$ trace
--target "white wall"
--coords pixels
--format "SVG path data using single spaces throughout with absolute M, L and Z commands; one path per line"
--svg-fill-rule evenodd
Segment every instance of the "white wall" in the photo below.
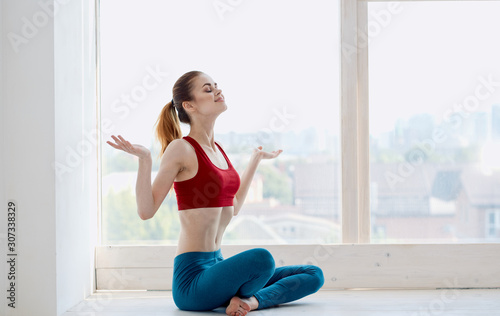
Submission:
M 55 43 L 55 117 L 56 201 L 56 216 L 57 316 L 93 292 L 94 268 L 94 248 L 97 243 L 97 172 L 96 99 L 96 73 L 94 17 L 95 11 L 93 1 L 85 0 L 72 0 L 65 4 L 60 4 L 60 11 L 55 17 L 54 31 Z
M 36 1 L 22 1 L 8 0 L 3 2 L 2 18 L 3 22 L 3 54 L 2 63 L 4 118 L 3 128 L 4 132 L 4 158 L 5 198 L 18 201 L 16 236 L 16 250 L 18 254 L 16 266 L 16 307 L 14 315 L 29 315 L 37 310 L 47 315 L 54 315 L 56 303 L 55 296 L 56 287 L 55 210 L 55 176 L 51 164 L 54 159 L 54 98 L 53 25 L 51 21 L 16 52 L 6 40 L 6 35 L 10 32 L 20 34 L 23 24 L 22 18 L 31 17 L 37 9 Z M 6 214 L 2 212 L 2 233 L 6 231 Z M 2 308 L 6 308 L 5 295 L 2 295 Z M 2 200 L 2 209 L 6 209 L 6 202 Z M 2 252 L 6 253 L 6 246 L 2 244 Z M 7 277 L 2 274 L 2 281 Z
M 96 119 L 95 100 L 95 70 L 93 16 L 93 1 L 79 0 L 2 0 L 0 14 L 2 22 L 1 36 L 2 46 L 1 65 L 2 69 L 1 128 L 2 155 L 0 168 L 2 172 L 1 203 L 0 233 L 4 238 L 7 228 L 7 199 L 15 199 L 18 203 L 16 239 L 17 252 L 16 273 L 16 310 L 7 307 L 6 295 L 0 295 L 0 315 L 60 315 L 86 297 L 91 294 L 93 288 L 94 248 L 97 242 L 96 223 L 96 152 L 94 147 L 88 152 L 81 152 L 88 149 L 79 145 L 89 131 L 95 130 Z M 2 258 L 1 284 L 7 287 L 6 240 L 2 238 L 1 248 Z M 8 38 L 9 34 L 16 34 L 24 39 L 20 45 L 12 45 Z M 65 167 L 66 173 L 58 173 L 54 168 L 55 163 Z M 68 156 L 71 151 L 75 160 L 72 166 L 68 166 Z M 53 3 L 58 3 L 55 18 L 53 12 Z

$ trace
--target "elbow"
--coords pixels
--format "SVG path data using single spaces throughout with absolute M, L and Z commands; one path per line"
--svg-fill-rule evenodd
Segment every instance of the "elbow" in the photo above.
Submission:
M 238 214 L 240 210 L 239 208 L 235 207 L 234 206 L 233 217 L 238 215 Z
M 158 207 L 154 207 L 150 208 L 146 208 L 138 209 L 138 213 L 139 217 L 143 220 L 147 220 L 153 218 L 153 217 L 156 213 L 158 211 Z
M 138 214 L 142 221 L 143 220 L 147 220 L 151 218 L 153 217 L 144 212 L 142 212 L 139 210 L 138 209 Z
M 233 216 L 239 215 L 237 214 L 239 213 L 241 206 L 239 204 L 237 199 L 236 196 L 235 196 L 233 200 Z

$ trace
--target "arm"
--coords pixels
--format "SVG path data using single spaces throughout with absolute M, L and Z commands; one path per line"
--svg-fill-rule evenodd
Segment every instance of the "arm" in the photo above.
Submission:
M 234 217 L 238 214 L 243 204 L 249 189 L 250 185 L 255 174 L 256 169 L 262 158 L 254 152 L 251 156 L 250 160 L 246 168 L 241 177 L 240 186 L 234 198 Z
M 151 184 L 152 160 L 149 150 L 142 146 L 135 144 L 131 144 L 120 136 L 116 137 L 112 136 L 116 143 L 106 142 L 113 147 L 119 149 L 136 156 L 139 158 L 139 167 L 136 185 L 136 193 L 137 211 L 140 218 L 144 220 L 152 218 L 160 206 L 172 186 L 176 176 L 182 168 L 183 147 L 179 140 L 175 140 L 170 143 L 163 155 L 157 175 L 153 184 Z
M 151 155 L 139 158 L 139 165 L 137 178 L 136 185 L 136 194 L 137 210 L 140 218 L 144 220 L 153 217 L 150 214 L 154 207 L 154 197 L 153 199 L 151 180 L 152 162 Z
M 255 149 L 251 156 L 250 160 L 246 168 L 241 177 L 240 183 L 240 187 L 235 195 L 233 204 L 234 206 L 234 217 L 238 214 L 243 204 L 249 189 L 251 183 L 256 171 L 258 165 L 262 159 L 272 159 L 277 157 L 282 151 L 281 149 L 270 153 L 262 151 L 262 146 Z

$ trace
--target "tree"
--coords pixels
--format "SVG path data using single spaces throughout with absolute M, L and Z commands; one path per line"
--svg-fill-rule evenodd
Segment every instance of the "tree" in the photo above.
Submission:
M 139 241 L 156 241 L 177 240 L 180 229 L 180 225 L 177 214 L 177 209 L 168 196 L 153 218 L 144 221 L 138 217 L 135 196 L 130 188 L 117 192 L 111 189 L 103 198 L 102 225 L 103 243 L 108 244 L 128 244 Z
M 272 197 L 280 201 L 281 204 L 292 204 L 292 187 L 291 180 L 285 172 L 281 172 L 277 170 L 274 166 L 270 165 L 261 165 L 258 172 L 263 178 L 264 185 L 263 190 L 263 197 L 266 198 Z

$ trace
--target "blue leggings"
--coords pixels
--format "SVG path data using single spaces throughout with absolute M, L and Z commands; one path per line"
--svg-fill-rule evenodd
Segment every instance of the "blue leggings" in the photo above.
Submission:
M 248 250 L 227 259 L 223 258 L 220 249 L 213 252 L 189 252 L 178 255 L 174 260 L 173 281 L 172 285 L 174 302 L 180 310 L 201 311 L 207 311 L 223 306 L 227 306 L 233 296 L 244 298 L 255 296 L 259 303 L 258 309 L 261 309 L 296 300 L 316 292 L 322 287 L 324 280 L 323 274 L 320 268 L 310 265 L 298 265 L 275 268 L 274 259 L 268 250 L 260 248 Z

